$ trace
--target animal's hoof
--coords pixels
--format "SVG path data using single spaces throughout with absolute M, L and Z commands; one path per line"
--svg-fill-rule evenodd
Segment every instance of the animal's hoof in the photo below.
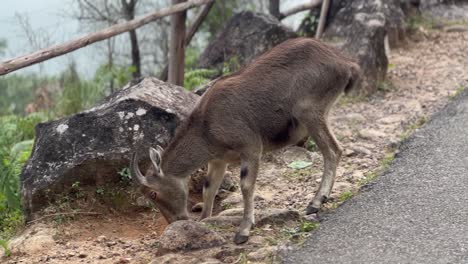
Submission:
M 242 244 L 248 241 L 249 237 L 250 236 L 242 235 L 241 235 L 238 233 L 237 232 L 234 238 L 234 243 L 237 244 Z
M 308 205 L 306 209 L 306 215 L 315 214 L 319 212 L 320 208 L 317 208 L 311 205 Z
M 194 205 L 191 209 L 192 212 L 201 212 L 203 208 L 203 203 L 201 202 L 202 203 L 198 203 Z

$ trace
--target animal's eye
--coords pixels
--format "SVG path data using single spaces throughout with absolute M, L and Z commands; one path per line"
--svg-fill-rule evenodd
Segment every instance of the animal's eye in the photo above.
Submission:
M 157 193 L 153 191 L 151 191 L 149 195 L 151 199 L 156 200 L 157 196 Z

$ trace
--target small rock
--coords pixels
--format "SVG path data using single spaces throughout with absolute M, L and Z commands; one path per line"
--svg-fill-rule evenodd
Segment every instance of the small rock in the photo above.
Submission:
M 360 131 L 359 130 L 359 135 L 361 138 L 370 140 L 379 138 L 383 138 L 387 136 L 386 134 L 380 131 L 372 129 L 364 129 Z
M 111 247 L 117 244 L 115 241 L 108 241 L 106 244 L 107 247 Z
M 256 226 L 258 227 L 263 226 L 267 224 L 284 224 L 285 222 L 297 220 L 299 219 L 299 212 L 295 210 L 285 209 L 269 209 L 265 210 L 255 210 Z M 243 208 L 235 208 L 233 209 L 229 209 L 222 212 L 217 216 L 207 218 L 202 220 L 202 222 L 213 224 L 219 226 L 238 226 L 241 222 L 243 218 Z
M 243 202 L 243 198 L 241 194 L 237 193 L 233 193 L 230 195 L 225 199 L 221 201 L 221 206 L 224 208 L 242 203 Z M 256 201 L 260 201 L 265 200 L 264 198 L 258 195 L 255 195 L 254 200 Z
M 354 150 L 350 149 L 345 149 L 343 153 L 345 156 L 350 157 L 355 155 L 356 154 L 357 154 Z
M 208 248 L 219 246 L 225 243 L 224 238 L 220 236 L 217 232 L 213 231 L 203 224 L 195 221 L 184 220 L 182 221 L 177 221 L 167 226 L 160 239 L 160 248 L 162 252 L 181 250 L 185 251 Z
M 281 160 L 286 164 L 290 164 L 291 162 L 298 161 L 305 161 L 309 162 L 314 160 L 314 157 L 311 152 L 304 148 L 295 146 L 291 146 L 291 147 L 286 148 L 280 155 Z
M 403 115 L 396 114 L 394 115 L 387 116 L 378 120 L 378 122 L 385 124 L 390 124 L 402 122 L 405 118 L 405 116 Z
M 39 225 L 34 225 L 27 229 L 20 235 L 14 238 L 9 242 L 9 246 L 12 253 L 20 252 L 29 254 L 42 251 L 50 248 L 56 244 L 53 238 L 57 231 L 42 224 L 37 224 Z
M 260 261 L 265 260 L 271 256 L 276 252 L 278 248 L 275 246 L 268 246 L 270 247 L 260 248 L 259 250 L 252 252 L 247 255 L 248 259 L 252 261 Z
M 238 188 L 237 184 L 231 172 L 226 172 L 222 183 L 220 187 L 221 189 L 233 192 L 234 190 L 235 192 Z
M 249 244 L 252 245 L 264 245 L 266 241 L 266 240 L 263 236 L 259 236 L 260 235 L 256 236 L 251 236 L 249 239 Z
M 228 209 L 223 211 L 218 214 L 218 216 L 242 216 L 244 211 L 244 209 L 242 208 L 231 208 L 233 209 Z
M 215 216 L 206 218 L 202 220 L 202 222 L 215 225 L 218 226 L 238 226 L 241 222 L 243 217 L 241 216 L 225 216 L 219 215 L 221 216 Z
M 132 259 L 128 258 L 121 258 L 114 264 L 125 264 L 130 263 L 130 260 Z
M 107 237 L 103 235 L 102 235 L 98 237 L 97 238 L 95 241 L 101 243 L 107 240 Z
M 162 256 L 156 258 L 149 264 L 176 264 L 180 263 L 189 264 L 215 264 L 222 263 L 218 261 L 218 260 L 210 258 L 206 258 L 202 259 L 192 256 L 186 256 L 179 254 L 174 254 L 170 253 L 172 254 L 166 254 Z
M 256 224 L 257 228 L 266 224 L 284 224 L 285 222 L 298 220 L 300 217 L 300 215 L 298 211 L 289 209 L 268 209 L 258 213 Z
M 351 146 L 350 149 L 352 149 L 355 153 L 367 156 L 369 156 L 373 153 L 370 150 L 364 147 L 355 145 L 353 146 Z
M 80 258 L 86 258 L 88 255 L 84 253 L 81 253 L 77 256 Z
M 192 213 L 193 212 L 200 212 L 204 209 L 203 208 L 204 203 L 202 202 L 200 202 L 196 204 L 191 208 Z
M 347 114 L 344 118 L 345 119 L 352 122 L 362 122 L 366 121 L 366 119 L 362 114 L 356 113 L 351 113 Z
M 322 219 L 319 216 L 319 215 L 315 213 L 313 214 L 306 215 L 305 214 L 304 219 L 311 222 L 319 223 Z

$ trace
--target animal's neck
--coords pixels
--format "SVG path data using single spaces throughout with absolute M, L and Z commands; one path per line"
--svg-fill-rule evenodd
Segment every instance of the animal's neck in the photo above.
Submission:
M 176 136 L 163 153 L 161 167 L 164 174 L 176 177 L 188 177 L 192 172 L 206 164 L 211 158 L 211 156 L 206 144 L 201 136 L 196 133 L 185 133 L 184 135 Z

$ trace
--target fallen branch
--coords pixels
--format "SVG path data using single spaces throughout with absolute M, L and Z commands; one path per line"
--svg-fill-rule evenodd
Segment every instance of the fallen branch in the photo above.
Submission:
M 295 14 L 300 12 L 310 10 L 318 6 L 322 3 L 322 0 L 311 0 L 307 3 L 305 3 L 294 7 L 288 10 L 284 11 L 280 13 L 279 20 L 281 20 L 287 17 Z
M 189 1 L 162 9 L 139 18 L 118 24 L 112 26 L 94 33 L 89 34 L 63 44 L 57 45 L 40 50 L 33 53 L 14 58 L 0 63 L 0 76 L 31 65 L 59 56 L 84 47 L 96 42 L 101 41 L 140 27 L 153 21 L 166 16 L 192 8 L 206 4 L 213 0 L 189 0 Z
M 64 213 L 57 213 L 45 215 L 39 218 L 28 222 L 28 224 L 32 223 L 37 222 L 46 218 L 54 216 L 65 215 L 75 215 L 79 214 L 88 215 L 101 215 L 101 213 L 93 212 L 66 212 Z

